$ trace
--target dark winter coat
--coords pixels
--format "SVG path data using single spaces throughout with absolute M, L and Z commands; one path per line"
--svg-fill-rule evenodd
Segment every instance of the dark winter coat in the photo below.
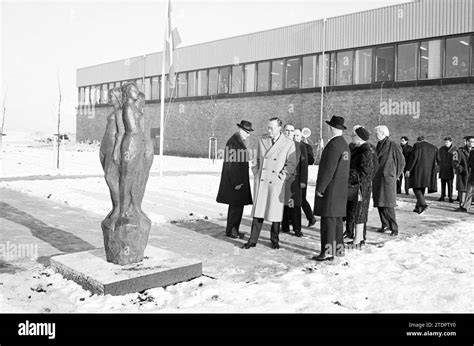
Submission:
M 413 150 L 413 147 L 407 144 L 402 146 L 401 145 L 403 155 L 405 160 L 405 168 L 408 164 L 410 159 L 410 156 Z M 406 171 L 404 168 L 404 172 Z
M 403 172 L 405 161 L 400 145 L 390 140 L 388 136 L 377 143 L 376 152 L 378 161 L 373 180 L 372 191 L 373 195 L 374 207 L 396 207 L 396 182 L 398 178 Z
M 236 133 L 227 141 L 224 153 L 224 160 L 219 189 L 216 201 L 220 203 L 236 206 L 240 206 L 252 204 L 252 199 L 249 178 L 249 155 L 245 144 L 238 133 Z M 236 186 L 242 184 L 244 185 L 238 190 L 235 189 Z
M 437 158 L 438 148 L 429 142 L 423 141 L 414 144 L 412 157 L 406 170 L 410 172 L 409 183 L 410 188 L 428 188 L 428 193 L 433 193 L 437 191 Z
M 468 162 L 469 170 L 470 172 L 468 181 L 470 184 L 474 184 L 474 149 L 471 149 L 469 155 Z
M 310 144 L 303 142 L 299 142 L 306 148 L 308 160 L 308 165 L 313 165 L 315 161 L 313 150 L 313 148 Z
M 295 170 L 291 177 L 286 181 L 285 188 L 285 205 L 292 207 L 295 206 L 302 206 L 302 189 L 300 184 L 303 183 L 307 184 L 308 176 L 308 165 L 306 148 L 302 144 L 301 142 L 295 142 L 295 147 L 296 161 L 297 165 Z
M 453 144 L 448 148 L 445 146 L 441 146 L 438 150 L 439 175 L 439 179 L 448 180 L 454 179 L 453 153 L 457 151 L 457 149 Z
M 328 142 L 321 155 L 316 185 L 316 191 L 322 193 L 324 197 L 319 197 L 315 193 L 314 214 L 323 217 L 342 217 L 346 216 L 346 209 L 348 189 L 348 183 L 350 164 L 350 151 L 348 145 L 342 136 L 337 136 Z
M 453 164 L 456 174 L 456 189 L 461 192 L 467 192 L 468 187 L 469 169 L 468 162 L 469 152 L 465 145 L 456 151 L 453 156 Z
M 375 148 L 370 144 L 366 142 L 359 146 L 354 148 L 351 152 L 351 157 L 349 179 L 349 184 L 353 185 L 360 184 L 360 189 L 362 197 L 362 201 L 348 201 L 347 206 L 347 222 L 358 224 L 365 223 L 367 222 L 368 212 L 372 190 L 372 181 L 374 173 Z

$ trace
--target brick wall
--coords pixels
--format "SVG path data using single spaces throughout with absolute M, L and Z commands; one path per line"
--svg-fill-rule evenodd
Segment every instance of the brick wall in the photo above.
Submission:
M 331 91 L 325 97 L 325 117 L 334 114 L 345 117 L 348 130 L 345 138 L 350 141 L 350 129 L 357 124 L 365 125 L 372 133 L 374 127 L 380 123 L 388 126 L 392 138 L 398 140 L 401 135 L 407 135 L 413 143 L 418 135 L 423 135 L 436 146 L 442 145 L 442 139 L 448 135 L 453 136 L 458 144 L 466 134 L 474 135 L 474 88 L 472 84 L 450 84 L 452 85 L 407 87 L 398 88 Z M 320 111 L 320 93 L 294 94 L 246 97 L 191 101 L 173 101 L 165 125 L 165 134 L 164 149 L 165 154 L 206 157 L 208 153 L 208 141 L 213 132 L 213 117 L 214 119 L 214 133 L 218 140 L 218 147 L 222 148 L 227 140 L 236 130 L 235 124 L 244 119 L 252 122 L 255 132 L 251 138 L 250 147 L 255 147 L 257 136 L 265 134 L 267 119 L 276 116 L 281 118 L 285 122 L 291 122 L 297 127 L 309 127 L 313 133 L 310 139 L 316 142 L 319 135 Z M 77 118 L 77 140 L 92 139 L 101 139 L 105 129 L 107 115 L 111 112 L 111 107 L 101 106 L 94 109 L 79 108 Z M 145 107 L 147 131 L 152 127 L 159 127 L 160 103 L 148 103 Z M 328 139 L 327 127 L 323 125 L 323 138 Z M 409 109 L 407 101 L 413 107 Z

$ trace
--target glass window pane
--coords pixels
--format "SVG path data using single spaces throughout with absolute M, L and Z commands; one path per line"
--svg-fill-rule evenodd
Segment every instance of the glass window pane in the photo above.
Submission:
M 257 91 L 268 91 L 269 89 L 269 81 L 270 63 L 268 62 L 260 62 L 262 63 L 258 63 L 258 76 Z
M 219 69 L 218 94 L 225 94 L 229 92 L 229 81 L 230 71 L 230 67 L 224 67 Z
M 216 68 L 214 69 L 210 69 L 209 72 L 209 95 L 215 95 L 217 94 L 218 80 L 218 69 Z
M 113 83 L 109 83 L 108 85 L 108 89 L 110 90 L 114 88 L 115 87 L 115 83 L 111 82 Z
M 299 58 L 293 58 L 291 59 L 287 59 L 286 62 L 286 81 L 285 88 L 298 88 L 299 86 L 299 73 L 300 69 L 299 62 Z
M 316 54 L 311 56 L 306 56 L 302 58 L 302 88 L 309 88 L 316 87 L 318 77 L 317 74 L 317 58 Z
M 473 75 L 474 77 L 474 36 L 471 36 L 471 42 L 470 40 L 471 48 L 471 75 Z
M 376 82 L 383 81 L 393 81 L 394 67 L 394 47 L 392 46 L 386 47 L 376 48 Z
M 255 80 L 256 64 L 249 64 L 245 65 L 245 88 L 244 92 L 254 92 L 255 90 Z
M 177 93 L 177 97 L 187 97 L 187 82 L 186 73 L 178 73 L 177 78 L 177 84 L 178 88 Z
M 367 84 L 371 83 L 372 79 L 372 49 L 362 49 L 360 50 L 356 50 L 355 54 L 354 75 L 354 80 L 355 84 Z
M 145 78 L 145 88 L 144 86 L 145 92 L 145 100 L 151 100 L 151 78 Z
M 323 56 L 321 53 L 318 57 L 319 63 L 318 61 L 319 70 L 319 74 L 320 78 L 319 82 L 319 86 L 325 85 L 326 87 L 329 83 L 329 55 L 327 54 L 324 55 L 324 62 L 323 60 Z M 324 70 L 324 75 L 323 72 L 323 68 Z
M 277 61 L 272 61 L 271 74 L 271 90 L 282 90 L 283 86 L 283 70 L 284 60 L 275 60 Z
M 425 41 L 421 42 L 420 47 L 420 79 L 424 79 L 441 78 L 441 63 L 442 59 L 441 50 L 441 40 L 432 40 L 430 41 Z
M 397 62 L 397 80 L 401 81 L 408 80 L 412 80 L 416 79 L 417 63 L 417 43 L 411 43 L 409 44 L 404 44 L 398 45 Z
M 208 86 L 207 70 L 201 70 L 203 71 L 198 71 L 198 83 L 197 88 L 198 96 L 207 96 Z
M 188 96 L 191 97 L 196 96 L 196 71 L 191 71 L 193 72 L 188 72 Z
M 96 103 L 96 86 L 91 86 L 90 91 L 90 99 L 91 105 L 95 105 Z
M 353 55 L 353 51 L 347 51 L 345 52 L 338 52 L 337 55 L 337 82 L 336 80 L 337 85 L 352 85 L 352 73 Z
M 151 98 L 152 100 L 156 100 L 160 99 L 160 90 L 159 77 L 152 77 L 151 80 Z
M 85 94 L 84 105 L 89 105 L 90 103 L 90 87 L 86 87 L 85 90 Z
M 136 84 L 138 88 L 140 91 L 141 92 L 143 93 L 144 91 L 143 79 L 141 78 L 136 80 Z
M 329 81 L 330 85 L 335 85 L 335 80 L 336 62 L 336 52 L 335 54 L 334 52 L 330 54 L 330 60 L 329 64 L 330 68 Z
M 237 65 L 239 66 L 233 66 L 232 69 L 232 87 L 231 92 L 234 93 L 242 93 L 243 91 L 242 74 L 242 70 L 243 66 L 241 65 Z
M 102 87 L 102 92 L 101 103 L 103 104 L 107 104 L 108 100 L 108 84 L 103 84 Z
M 445 73 L 445 77 L 463 77 L 469 75 L 469 36 L 463 36 L 465 37 L 450 38 L 446 39 L 446 58 Z
M 165 99 L 170 97 L 171 94 L 170 91 L 172 92 L 177 89 L 176 88 L 170 89 L 169 76 L 167 75 L 165 75 Z

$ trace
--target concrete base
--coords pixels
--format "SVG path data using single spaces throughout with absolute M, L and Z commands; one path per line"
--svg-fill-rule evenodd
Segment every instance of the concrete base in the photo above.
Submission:
M 202 275 L 202 263 L 198 261 L 184 258 L 177 254 L 148 245 L 145 251 L 145 257 L 142 262 L 122 266 L 107 262 L 104 248 L 56 256 L 52 257 L 50 262 L 53 269 L 68 279 L 73 280 L 84 288 L 95 294 L 123 295 L 152 288 L 167 286 L 192 279 Z

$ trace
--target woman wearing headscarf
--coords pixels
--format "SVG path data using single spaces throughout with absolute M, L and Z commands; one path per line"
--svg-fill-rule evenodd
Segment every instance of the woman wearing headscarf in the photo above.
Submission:
M 349 185 L 355 186 L 359 185 L 358 197 L 353 200 L 349 200 L 347 204 L 347 211 L 346 222 L 350 223 L 354 225 L 354 233 L 353 242 L 347 244 L 361 246 L 365 241 L 365 236 L 364 231 L 368 216 L 368 212 L 372 188 L 372 180 L 374 172 L 375 158 L 375 150 L 373 146 L 367 142 L 370 136 L 369 131 L 357 124 L 352 131 L 351 159 L 349 177 Z

